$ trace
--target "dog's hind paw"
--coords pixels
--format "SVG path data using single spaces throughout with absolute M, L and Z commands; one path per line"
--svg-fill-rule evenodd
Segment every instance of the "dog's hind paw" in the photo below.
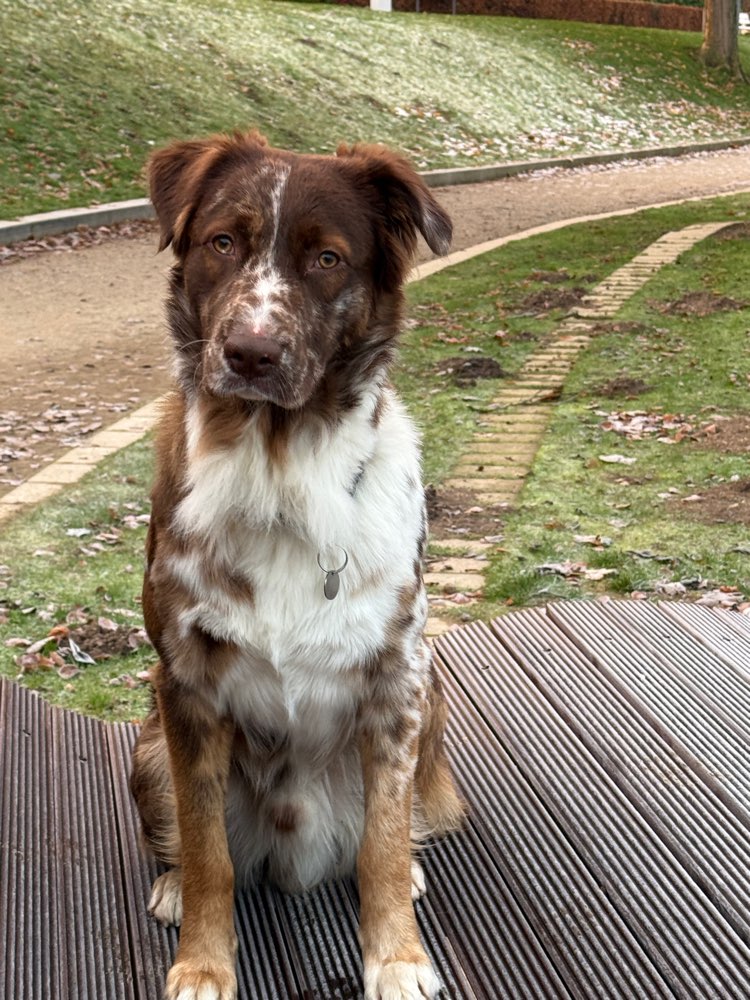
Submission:
M 165 1000 L 237 1000 L 237 984 L 234 970 L 218 967 L 210 969 L 197 969 L 189 962 L 182 962 L 178 960 L 169 972 L 166 985 Z
M 411 897 L 414 902 L 426 894 L 426 884 L 422 865 L 416 860 L 412 858 L 411 865 Z
M 375 965 L 365 971 L 365 1000 L 433 1000 L 440 991 L 441 984 L 429 963 L 414 963 L 398 961 Z
M 160 876 L 154 881 L 148 908 L 150 914 L 160 921 L 164 926 L 177 925 L 181 924 L 183 912 L 182 903 L 182 877 L 180 868 L 173 868 Z

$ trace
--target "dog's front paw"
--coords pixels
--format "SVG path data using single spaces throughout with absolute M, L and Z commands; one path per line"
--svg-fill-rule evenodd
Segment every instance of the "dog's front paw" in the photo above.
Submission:
M 234 968 L 227 968 L 220 966 L 198 968 L 191 962 L 177 960 L 168 974 L 164 1000 L 237 1000 L 237 984 Z
M 365 1000 L 433 1000 L 441 989 L 440 983 L 425 955 L 425 961 L 420 963 L 401 961 L 374 963 L 365 969 Z

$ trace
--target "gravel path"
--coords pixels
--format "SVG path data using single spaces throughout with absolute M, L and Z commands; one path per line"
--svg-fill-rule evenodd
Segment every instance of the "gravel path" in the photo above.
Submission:
M 156 233 L 150 225 L 140 225 L 94 235 L 95 242 L 77 238 L 62 242 L 56 251 L 32 246 L 6 256 L 0 271 L 0 344 L 4 360 L 0 378 L 0 493 L 6 490 L 95 430 L 160 394 L 168 386 L 168 351 L 162 314 L 169 255 L 155 255 Z M 555 221 L 676 200 L 750 189 L 750 147 L 737 150 L 668 159 L 527 174 L 484 184 L 436 189 L 435 194 L 454 218 L 454 250 Z

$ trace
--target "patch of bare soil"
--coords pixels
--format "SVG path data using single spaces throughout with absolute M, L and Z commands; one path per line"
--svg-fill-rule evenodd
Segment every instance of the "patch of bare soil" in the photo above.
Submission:
M 617 322 L 605 321 L 598 321 L 592 328 L 592 333 L 597 334 L 622 333 L 625 334 L 647 334 L 650 329 L 647 325 L 641 323 L 630 321 L 621 321 Z
M 710 240 L 721 241 L 727 241 L 745 239 L 750 239 L 750 223 L 738 223 L 721 230 L 709 237 Z
M 652 388 L 643 381 L 643 380 L 626 376 L 619 376 L 594 389 L 593 393 L 604 398 L 614 398 L 619 397 L 634 398 L 643 393 L 647 392 Z
M 468 490 L 454 490 L 444 489 L 436 490 L 434 486 L 430 485 L 425 488 L 430 535 L 433 540 L 455 536 L 471 538 L 495 536 L 501 533 L 503 518 L 507 513 L 507 508 L 493 505 L 480 504 L 475 496 Z
M 554 284 L 560 284 L 570 280 L 570 273 L 563 268 L 555 271 L 537 270 L 530 273 L 529 277 L 530 281 Z
M 130 654 L 148 641 L 143 628 L 118 626 L 113 622 L 106 620 L 98 620 L 70 629 L 64 638 L 73 640 L 79 649 L 98 662 L 104 660 Z
M 568 310 L 579 304 L 587 293 L 587 289 L 580 287 L 572 288 L 547 288 L 538 290 L 526 296 L 513 311 L 518 315 L 525 315 L 542 316 L 553 310 Z
M 701 492 L 689 500 L 677 498 L 668 502 L 670 512 L 684 518 L 706 524 L 738 524 L 750 526 L 750 479 L 746 478 L 733 482 L 722 483 Z
M 450 376 L 454 384 L 461 387 L 474 386 L 478 379 L 497 379 L 507 377 L 506 373 L 495 359 L 484 357 L 475 357 L 455 356 L 441 361 L 435 367 L 436 373 Z
M 695 447 L 727 454 L 742 454 L 750 452 L 750 415 L 742 415 L 726 419 L 718 419 L 700 430 L 695 441 Z
M 689 292 L 678 299 L 665 303 L 650 302 L 650 305 L 662 314 L 689 317 L 705 317 L 718 312 L 735 311 L 746 308 L 746 303 L 708 291 Z

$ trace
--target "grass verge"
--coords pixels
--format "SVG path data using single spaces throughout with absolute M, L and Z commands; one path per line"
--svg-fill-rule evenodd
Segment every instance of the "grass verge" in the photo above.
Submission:
M 491 553 L 485 602 L 474 610 L 483 616 L 549 598 L 654 592 L 657 582 L 746 588 L 750 545 L 750 522 L 738 522 L 731 498 L 722 509 L 721 496 L 748 477 L 744 440 L 724 431 L 750 413 L 750 347 L 746 313 L 726 303 L 744 303 L 747 235 L 743 221 L 750 217 L 750 198 L 741 195 L 574 226 L 513 244 L 409 286 L 410 316 L 395 380 L 424 434 L 426 481 L 437 484 L 445 478 L 503 380 L 479 378 L 476 385 L 457 385 L 447 371 L 466 359 L 493 363 L 512 376 L 531 351 L 545 343 L 571 302 L 666 232 L 697 222 L 735 218 L 740 226 L 733 239 L 707 240 L 656 276 L 626 306 L 614 327 L 603 327 L 572 372 L 516 512 L 507 518 L 504 542 Z M 139 600 L 151 464 L 150 444 L 144 441 L 109 460 L 76 487 L 3 526 L 0 555 L 0 673 L 19 678 L 59 704 L 110 719 L 141 718 L 148 702 L 148 689 L 140 677 L 154 653 L 138 642 L 142 620 Z M 634 441 L 601 427 L 609 415 L 640 409 L 655 420 L 672 413 L 678 426 Z M 71 634 L 79 646 L 110 654 L 111 658 L 89 666 L 59 658 Z M 538 570 L 543 564 L 574 562 L 588 570 L 615 570 L 594 581 L 580 571 L 566 578 Z M 574 540 L 579 534 L 613 539 L 598 549 Z M 633 464 L 604 464 L 598 456 L 617 452 Z M 722 306 L 701 317 L 698 297 Z M 31 653 L 28 646 L 49 638 L 53 638 Z M 665 445 L 656 436 L 681 440 Z M 712 510 L 722 523 L 706 521 Z
M 507 519 L 505 551 L 492 555 L 484 611 L 502 606 L 521 606 L 550 599 L 599 596 L 678 597 L 730 603 L 750 597 L 750 336 L 748 327 L 747 250 L 750 228 L 744 224 L 732 232 L 711 237 L 662 270 L 626 304 L 613 322 L 603 323 L 572 371 L 515 512 Z
M 380 140 L 407 151 L 420 168 L 483 163 L 743 136 L 750 133 L 747 87 L 703 70 L 695 56 L 701 40 L 698 34 L 498 17 L 384 14 L 339 6 L 241 0 L 229 4 L 203 0 L 153 4 L 152 0 L 37 0 L 25 3 L 0 0 L 0 101 L 4 110 L 0 137 L 0 217 L 143 195 L 142 168 L 150 149 L 171 139 L 258 125 L 275 144 L 307 151 L 331 151 L 339 141 Z M 744 61 L 750 59 L 750 39 L 739 39 Z

